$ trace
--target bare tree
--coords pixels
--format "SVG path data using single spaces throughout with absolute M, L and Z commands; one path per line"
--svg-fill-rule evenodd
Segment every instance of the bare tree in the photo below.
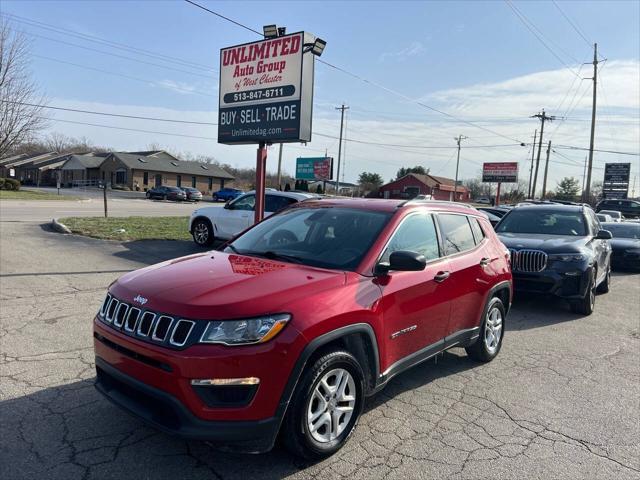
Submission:
M 36 105 L 42 105 L 46 99 L 38 93 L 37 86 L 31 78 L 29 68 L 29 55 L 28 42 L 22 33 L 13 31 L 5 20 L 0 18 L 0 158 L 6 155 L 14 148 L 22 143 L 31 141 L 39 131 L 46 127 L 46 121 L 42 115 L 42 108 Z

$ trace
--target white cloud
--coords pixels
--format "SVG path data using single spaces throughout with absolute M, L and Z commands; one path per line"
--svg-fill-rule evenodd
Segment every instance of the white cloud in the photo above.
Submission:
M 388 181 L 401 166 L 423 165 L 436 174 L 453 177 L 455 173 L 455 137 L 462 133 L 470 138 L 463 143 L 460 165 L 460 178 L 474 177 L 479 173 L 483 161 L 520 161 L 521 178 L 527 178 L 531 155 L 530 147 L 477 148 L 483 145 L 507 144 L 511 141 L 470 125 L 458 122 L 408 103 L 399 104 L 395 97 L 389 96 L 389 105 L 382 110 L 399 112 L 394 114 L 380 114 L 367 111 L 371 106 L 350 104 L 345 138 L 367 142 L 403 145 L 398 147 L 365 144 L 349 141 L 342 147 L 347 165 L 342 167 L 346 181 L 355 181 L 361 171 L 376 171 Z M 573 145 L 588 148 L 589 141 L 591 97 L 590 81 L 575 82 L 571 91 L 572 75 L 564 69 L 536 73 L 493 83 L 439 91 L 427 95 L 422 99 L 429 104 L 508 137 L 529 142 L 540 122 L 529 117 L 545 106 L 549 114 L 562 115 L 573 100 L 576 105 L 565 120 L 558 120 L 545 126 L 545 142 L 550 139 L 553 145 Z M 208 138 L 200 139 L 53 122 L 51 129 L 75 137 L 85 136 L 98 144 L 121 150 L 140 150 L 155 142 L 172 151 L 212 155 L 222 162 L 245 167 L 255 165 L 255 146 L 228 146 L 217 144 L 217 126 L 181 124 L 56 112 L 54 118 Z M 601 71 L 595 148 L 638 152 L 640 148 L 640 102 L 638 90 L 640 63 L 636 61 L 610 61 Z M 319 133 L 338 137 L 339 118 L 333 109 L 335 104 L 319 101 L 314 112 L 314 138 L 308 145 L 287 144 L 284 148 L 284 169 L 291 173 L 295 171 L 295 158 L 299 156 L 315 156 L 326 151 L 337 159 L 337 139 L 320 137 Z M 51 105 L 88 110 L 216 123 L 216 110 L 179 111 L 174 109 L 133 105 L 113 105 L 52 98 Z M 568 159 L 552 152 L 549 186 L 555 189 L 556 181 L 565 176 L 582 177 L 585 151 L 557 150 Z M 600 179 L 604 162 L 632 162 L 632 176 L 639 170 L 639 157 L 595 153 L 594 180 Z M 277 146 L 269 152 L 268 169 L 276 170 Z M 448 149 L 421 149 L 420 146 L 444 146 Z M 564 100 L 562 108 L 554 110 Z M 583 68 L 582 75 L 589 76 Z
M 394 59 L 397 61 L 404 61 L 412 57 L 420 55 L 426 51 L 424 46 L 421 42 L 415 41 L 409 45 L 395 52 L 387 52 L 380 54 L 379 59 L 380 62 L 384 62 L 388 59 Z

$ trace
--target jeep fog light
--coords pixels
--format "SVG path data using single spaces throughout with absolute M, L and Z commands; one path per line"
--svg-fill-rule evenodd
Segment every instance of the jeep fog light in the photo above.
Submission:
M 246 385 L 256 385 L 260 383 L 260 379 L 256 377 L 247 377 L 243 378 L 238 378 L 216 379 L 192 379 L 191 384 L 195 386 L 223 386 Z

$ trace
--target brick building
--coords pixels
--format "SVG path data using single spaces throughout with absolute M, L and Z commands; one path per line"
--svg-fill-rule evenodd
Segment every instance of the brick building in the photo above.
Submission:
M 194 187 L 205 194 L 209 194 L 225 186 L 225 182 L 231 181 L 235 178 L 219 166 L 190 161 L 183 161 L 163 151 L 149 151 L 147 152 L 115 152 L 110 154 L 105 158 L 100 167 L 101 179 L 115 185 L 127 186 L 133 190 L 145 191 L 156 186 L 165 185 L 183 187 Z
M 411 173 L 401 178 L 381 186 L 379 190 L 380 196 L 384 198 L 405 199 L 411 199 L 418 195 L 431 195 L 434 200 L 454 200 L 454 191 L 455 189 L 456 200 L 461 201 L 470 201 L 470 193 L 466 187 L 459 185 L 454 188 L 454 180 L 444 177 L 439 177 L 428 174 L 427 175 Z

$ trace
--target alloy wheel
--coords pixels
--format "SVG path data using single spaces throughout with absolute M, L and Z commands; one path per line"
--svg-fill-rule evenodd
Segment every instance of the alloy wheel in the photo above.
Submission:
M 204 244 L 208 241 L 209 233 L 208 227 L 204 222 L 200 222 L 195 225 L 193 234 L 195 239 L 198 244 Z
M 356 389 L 353 377 L 346 369 L 337 368 L 325 373 L 315 387 L 308 403 L 306 420 L 310 434 L 317 441 L 321 443 L 327 443 L 334 440 L 342 434 L 352 418 L 356 402 Z
M 487 351 L 491 354 L 495 353 L 499 345 L 502 333 L 503 322 L 502 313 L 499 308 L 494 307 L 487 313 L 484 334 L 484 341 Z

